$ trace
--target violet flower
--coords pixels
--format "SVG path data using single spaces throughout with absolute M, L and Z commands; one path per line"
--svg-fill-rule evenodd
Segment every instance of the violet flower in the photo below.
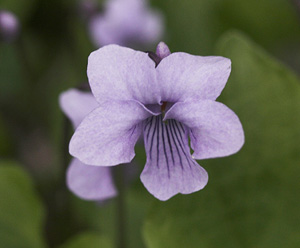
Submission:
M 71 162 L 67 171 L 67 185 L 70 190 L 79 197 L 86 200 L 92 200 L 101 201 L 116 196 L 117 192 L 113 182 L 110 168 L 106 167 L 93 166 L 84 164 L 74 157 Z M 70 120 L 75 128 L 79 125 L 85 116 L 98 107 L 98 104 L 91 93 L 80 92 L 79 90 L 71 89 L 61 94 L 59 100 L 60 106 L 63 111 Z
M 4 10 L 0 10 L 0 41 L 10 42 L 14 41 L 17 37 L 19 32 L 19 22 L 16 16 L 11 12 Z
M 98 47 L 110 44 L 116 44 L 128 46 L 134 44 L 139 44 L 144 45 L 156 42 L 160 39 L 163 32 L 162 17 L 159 12 L 150 9 L 147 4 L 146 0 L 107 0 L 105 3 L 103 14 L 94 15 L 89 22 L 89 28 L 92 39 L 95 44 Z
M 72 155 L 79 158 L 83 163 L 100 166 L 111 166 L 124 163 L 129 163 L 135 155 L 134 148 L 139 136 L 143 133 L 147 159 L 145 167 L 141 175 L 141 180 L 150 193 L 160 200 L 166 200 L 178 193 L 187 194 L 200 190 L 207 184 L 208 178 L 207 172 L 193 159 L 203 159 L 227 156 L 237 152 L 242 146 L 244 142 L 244 135 L 241 123 L 235 113 L 220 102 L 215 101 L 225 86 L 231 70 L 231 61 L 227 58 L 215 56 L 202 57 L 180 52 L 170 54 L 168 47 L 162 42 L 158 45 L 156 53 L 146 53 L 115 45 L 108 45 L 92 53 L 89 57 L 87 73 L 92 92 L 100 105 L 88 115 L 84 119 L 75 132 L 70 142 L 69 150 Z M 194 151 L 193 157 L 190 153 L 188 136 L 190 139 L 191 147 Z

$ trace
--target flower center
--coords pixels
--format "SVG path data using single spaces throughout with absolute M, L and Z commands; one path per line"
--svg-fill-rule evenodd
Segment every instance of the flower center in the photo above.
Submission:
M 155 64 L 155 68 L 157 67 L 162 60 L 170 55 L 171 53 L 168 47 L 164 42 L 161 42 L 157 45 L 156 52 L 147 51 L 149 58 L 153 60 Z M 162 105 L 160 107 L 161 112 L 164 117 L 164 115 L 166 110 L 173 104 L 165 101 L 162 101 Z
M 161 106 L 161 112 L 165 112 L 167 104 L 167 102 L 163 102 Z

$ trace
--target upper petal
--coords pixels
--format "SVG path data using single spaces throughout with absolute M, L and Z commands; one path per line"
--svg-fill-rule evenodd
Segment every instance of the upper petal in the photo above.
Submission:
M 112 178 L 111 172 L 111 168 L 107 167 L 92 166 L 84 164 L 77 159 L 73 159 L 67 171 L 67 184 L 69 189 L 75 194 L 79 197 L 86 200 L 104 200 L 116 196 L 117 192 L 114 184 Z
M 82 92 L 76 89 L 70 89 L 60 94 L 59 99 L 59 103 L 61 108 L 65 114 L 71 121 L 73 125 L 75 128 L 80 124 L 84 117 L 97 107 L 99 106 L 99 105 L 92 94 L 86 92 Z
M 231 70 L 231 61 L 227 58 L 215 56 L 208 56 L 204 57 L 191 55 L 186 53 L 178 52 L 180 53 L 174 53 L 163 59 L 157 67 L 157 79 L 161 87 L 161 96 L 163 101 L 173 102 L 193 100 L 209 99 L 214 100 L 218 97 L 225 86 Z
M 175 120 L 170 120 L 166 123 L 162 121 L 162 115 L 150 117 L 145 123 L 144 128 L 144 139 L 147 158 L 147 162 L 141 176 L 141 180 L 148 191 L 160 200 L 167 200 L 178 193 L 187 194 L 200 190 L 207 184 L 208 178 L 207 172 L 191 157 L 185 126 Z
M 120 101 L 125 100 L 136 100 L 144 104 L 153 104 L 161 102 L 160 96 L 156 78 L 155 63 L 149 58 L 147 53 L 133 50 L 129 48 L 121 47 L 117 45 L 108 45 L 90 54 L 88 62 L 88 69 L 87 71 L 90 85 L 93 93 L 99 103 L 109 100 L 116 100 Z
M 134 146 L 141 132 L 141 122 L 152 114 L 138 103 L 133 101 L 128 101 L 126 102 L 112 102 L 104 104 L 92 111 L 83 121 L 76 130 L 70 142 L 69 150 L 71 155 L 76 157 L 86 164 L 93 165 L 110 166 L 130 162 L 134 156 Z
M 183 102 L 175 104 L 166 114 L 165 119 L 175 119 L 185 124 L 190 130 L 191 147 L 194 151 L 193 157 L 197 159 L 203 159 L 227 156 L 235 153 L 240 150 L 244 143 L 244 134 L 242 126 L 239 119 L 235 113 L 223 104 L 215 101 L 207 100 L 194 102 Z

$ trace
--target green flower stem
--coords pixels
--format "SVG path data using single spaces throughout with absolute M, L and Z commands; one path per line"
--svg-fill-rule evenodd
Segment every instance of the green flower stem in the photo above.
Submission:
M 120 165 L 116 167 L 116 179 L 118 191 L 117 204 L 116 208 L 117 212 L 116 214 L 117 218 L 117 229 L 118 227 L 117 236 L 117 247 L 120 248 L 126 248 L 126 242 L 127 244 L 126 235 L 126 212 L 125 189 L 124 174 L 124 170 L 123 165 Z
M 68 168 L 70 162 L 69 147 L 70 138 L 72 130 L 71 124 L 67 117 L 64 114 L 63 117 L 63 140 L 62 138 L 63 148 L 62 161 L 63 167 L 62 167 L 65 174 L 67 168 Z
M 26 48 L 24 43 L 24 39 L 20 34 L 20 37 L 16 40 L 14 44 L 21 64 L 24 75 L 27 79 L 28 83 L 30 87 L 34 85 L 35 84 L 37 80 L 37 76 L 35 71 L 30 62 L 30 60 L 28 57 L 28 53 L 26 52 Z

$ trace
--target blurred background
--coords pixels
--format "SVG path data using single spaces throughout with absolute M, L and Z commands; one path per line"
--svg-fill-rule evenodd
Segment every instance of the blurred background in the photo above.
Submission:
M 204 190 L 190 195 L 178 195 L 165 202 L 160 202 L 148 193 L 139 180 L 139 175 L 145 163 L 145 154 L 142 142 L 135 147 L 137 155 L 132 165 L 137 174 L 126 187 L 125 204 L 126 215 L 125 230 L 127 247 L 138 248 L 188 247 L 197 248 L 237 247 L 254 248 L 300 247 L 300 88 L 300 0 L 186 0 L 151 0 L 148 8 L 160 11 L 164 33 L 160 39 L 166 42 L 172 52 L 181 51 L 197 55 L 220 55 L 232 59 L 232 72 L 226 87 L 218 100 L 224 103 L 237 113 L 244 127 L 246 143 L 240 152 L 230 157 L 198 162 L 209 172 L 210 181 Z M 51 247 L 71 248 L 116 247 L 118 242 L 118 197 L 99 203 L 79 199 L 66 188 L 65 172 L 71 158 L 68 154 L 68 142 L 72 134 L 72 129 L 59 107 L 58 98 L 60 93 L 72 87 L 78 87 L 87 82 L 86 70 L 88 54 L 101 46 L 94 43 L 88 27 L 90 15 L 105 12 L 104 1 L 95 1 L 91 9 L 82 1 L 60 0 L 0 0 L 0 11 L 10 11 L 19 23 L 12 33 L 5 33 L 5 28 L 0 22 L 0 248 Z M 147 51 L 154 51 L 158 41 L 134 47 Z

